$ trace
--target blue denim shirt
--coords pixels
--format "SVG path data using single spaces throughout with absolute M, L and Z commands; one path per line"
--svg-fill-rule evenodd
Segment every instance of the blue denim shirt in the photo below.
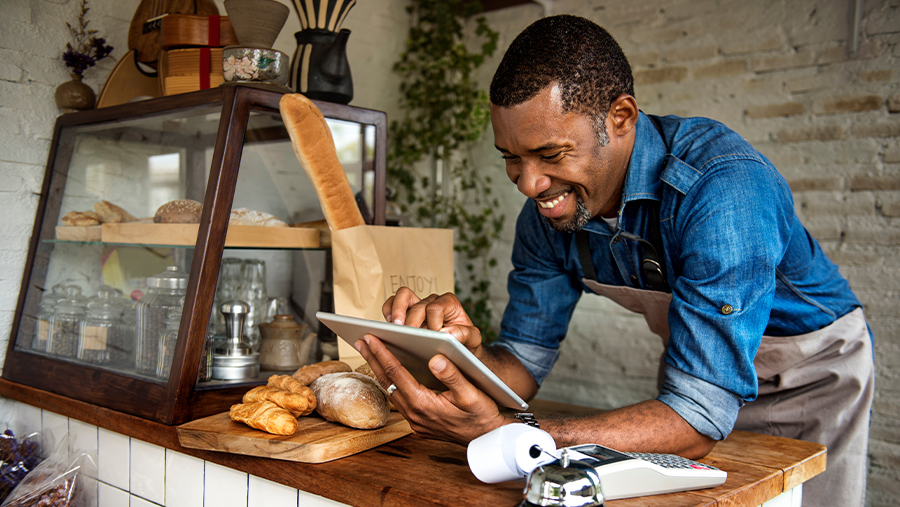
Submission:
M 861 305 L 843 278 L 795 215 L 791 190 L 774 165 L 737 134 L 716 121 L 702 118 L 658 117 L 666 143 L 646 115 L 640 113 L 635 142 L 627 173 L 617 232 L 597 217 L 586 224 L 594 269 L 600 283 L 646 289 L 639 263 L 643 257 L 636 241 L 618 237 L 622 230 L 648 239 L 648 202 L 658 201 L 666 273 L 673 297 L 668 314 L 670 336 L 665 355 L 664 382 L 658 399 L 671 407 L 698 431 L 714 439 L 724 439 L 733 428 L 740 406 L 757 397 L 758 385 L 753 361 L 763 335 L 792 336 L 821 329 Z M 509 303 L 504 313 L 497 345 L 507 349 L 519 359 L 540 385 L 557 359 L 574 308 L 582 293 L 591 291 L 581 282 L 584 275 L 573 235 L 552 230 L 529 199 L 518 217 L 512 259 L 514 268 L 508 278 Z

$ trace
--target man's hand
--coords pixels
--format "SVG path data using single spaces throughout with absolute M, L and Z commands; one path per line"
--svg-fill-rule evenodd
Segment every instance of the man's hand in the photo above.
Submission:
M 498 427 L 515 421 L 502 416 L 493 400 L 466 380 L 457 367 L 442 355 L 436 355 L 429 362 L 429 368 L 436 378 L 448 387 L 448 391 L 437 393 L 420 384 L 385 347 L 379 339 L 371 335 L 366 335 L 363 340 L 358 341 L 355 346 L 370 365 L 380 384 L 386 388 L 393 383 L 397 389 L 390 396 L 393 404 L 407 420 L 415 433 L 423 437 L 451 441 L 465 445 L 473 439 Z
M 421 300 L 409 287 L 401 287 L 394 296 L 390 297 L 383 305 L 382 310 L 386 321 L 398 324 L 446 332 L 452 335 L 478 357 L 483 360 L 481 352 L 482 344 L 482 337 L 480 331 L 474 325 L 466 313 L 461 303 L 453 293 L 446 293 L 442 295 L 433 294 Z

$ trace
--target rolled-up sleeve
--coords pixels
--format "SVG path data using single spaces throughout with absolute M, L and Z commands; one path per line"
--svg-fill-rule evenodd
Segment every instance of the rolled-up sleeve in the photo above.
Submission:
M 670 365 L 666 365 L 660 394 L 657 399 L 671 408 L 700 433 L 716 440 L 722 440 L 732 431 L 740 408 L 744 403 L 737 395 L 708 382 L 680 371 Z

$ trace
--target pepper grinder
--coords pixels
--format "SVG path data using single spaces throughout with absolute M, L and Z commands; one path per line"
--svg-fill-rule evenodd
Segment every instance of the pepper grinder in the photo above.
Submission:
M 249 305 L 243 301 L 231 300 L 220 305 L 220 310 L 224 317 L 225 323 L 225 335 L 224 346 L 216 348 L 213 353 L 212 370 L 211 375 L 213 379 L 228 380 L 237 380 L 254 379 L 259 376 L 259 353 L 253 352 L 244 336 L 243 330 L 246 318 L 249 312 Z

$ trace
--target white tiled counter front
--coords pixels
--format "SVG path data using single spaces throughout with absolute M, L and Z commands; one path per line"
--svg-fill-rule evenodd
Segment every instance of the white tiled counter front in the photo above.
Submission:
M 228 453 L 187 449 L 178 444 L 175 428 L 78 401 L 0 380 L 4 397 L 0 395 L 0 425 L 7 424 L 18 436 L 39 430 L 45 435 L 70 435 L 76 448 L 97 457 L 96 477 L 88 486 L 100 507 L 225 507 L 340 506 L 413 505 L 494 507 L 519 503 L 523 484 L 513 481 L 497 484 L 483 484 L 474 479 L 465 460 L 465 448 L 454 444 L 419 438 L 414 435 L 338 461 L 311 465 Z M 817 444 L 744 432 L 734 432 L 707 457 L 723 468 L 732 467 L 738 472 L 722 487 L 696 492 L 672 493 L 680 505 L 710 505 L 720 502 L 748 507 L 800 507 L 803 482 L 825 469 L 825 448 Z M 586 408 L 537 401 L 533 407 L 548 414 L 573 413 Z M 622 505 L 646 507 L 659 504 L 659 497 L 641 497 L 621 501 Z M 341 503 L 319 495 L 326 495 L 348 503 Z
M 45 435 L 49 430 L 56 439 L 68 433 L 78 449 L 97 457 L 97 489 L 98 507 L 330 507 L 347 505 L 326 498 L 279 484 L 114 432 L 23 403 L 0 397 L 0 424 L 11 429 L 18 436 L 38 431 Z

